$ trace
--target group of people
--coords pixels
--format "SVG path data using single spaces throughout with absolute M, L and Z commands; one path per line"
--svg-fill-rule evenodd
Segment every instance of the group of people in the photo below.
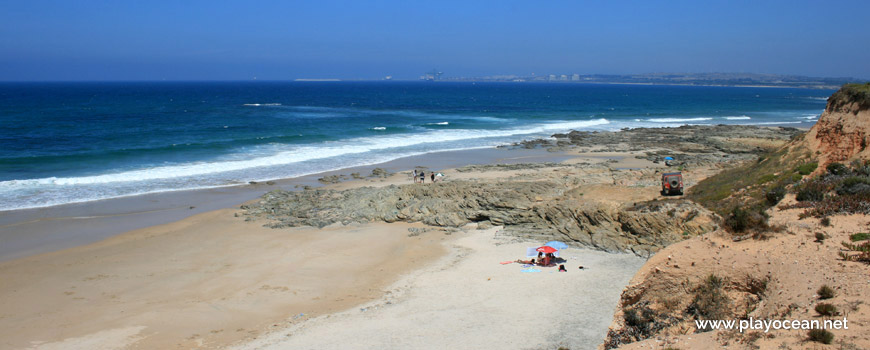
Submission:
M 544 254 L 543 252 L 538 252 L 537 260 L 534 258 L 530 260 L 516 260 L 515 262 L 524 264 L 528 264 L 542 266 L 555 266 L 556 264 L 552 261 L 556 259 L 554 253 L 548 253 Z M 564 269 L 564 265 L 560 265 L 560 271 Z
M 425 183 L 426 177 L 426 173 L 422 170 L 418 172 L 415 168 L 413 171 L 412 177 L 415 183 Z M 439 173 L 437 174 L 434 172 L 430 172 L 429 176 L 431 180 L 432 183 L 436 182 L 436 179 L 442 176 L 444 176 Z

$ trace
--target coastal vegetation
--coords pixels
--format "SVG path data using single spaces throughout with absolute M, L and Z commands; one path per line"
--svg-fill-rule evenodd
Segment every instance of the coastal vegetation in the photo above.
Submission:
M 782 209 L 800 208 L 805 209 L 801 217 L 827 218 L 828 216 L 842 214 L 870 214 L 870 163 L 862 161 L 855 161 L 849 166 L 838 163 L 832 163 L 827 166 L 825 173 L 802 181 L 792 188 L 796 196 L 797 203 L 782 206 Z
M 725 288 L 726 283 L 725 279 L 714 274 L 710 274 L 695 288 L 692 302 L 686 310 L 687 314 L 697 320 L 708 320 L 727 319 L 730 313 L 731 307 L 731 301 L 726 293 Z M 703 329 L 699 331 L 708 331 L 711 329 Z
M 806 175 L 815 170 L 817 164 L 810 159 L 809 152 L 804 149 L 790 149 L 785 147 L 762 155 L 757 160 L 725 170 L 700 182 L 689 190 L 688 197 L 723 217 L 723 227 L 736 234 L 769 230 L 767 209 L 778 204 L 784 197 L 790 187 L 797 183 Z
M 827 303 L 820 303 L 815 306 L 815 310 L 819 315 L 826 316 L 835 316 L 839 314 L 838 309 L 834 305 Z
M 831 332 L 826 330 L 820 329 L 813 329 L 808 332 L 808 336 L 809 340 L 820 343 L 825 344 L 830 344 L 833 342 L 834 336 Z
M 830 106 L 836 109 L 840 109 L 847 103 L 853 103 L 857 105 L 859 110 L 863 110 L 870 109 L 870 82 L 861 84 L 855 83 L 844 84 L 841 89 L 834 93 L 830 99 L 836 101 Z
M 826 285 L 821 286 L 817 292 L 817 295 L 818 293 L 820 299 L 824 300 L 833 298 L 835 295 L 835 291 L 830 287 L 826 284 Z

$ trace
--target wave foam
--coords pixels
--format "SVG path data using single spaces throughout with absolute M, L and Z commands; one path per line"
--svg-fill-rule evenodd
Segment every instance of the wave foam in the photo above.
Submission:
M 790 124 L 798 124 L 805 123 L 802 121 L 781 121 L 779 122 L 759 122 L 749 124 L 751 125 L 771 125 Z
M 656 118 L 646 119 L 645 121 L 649 122 L 658 123 L 674 123 L 685 122 L 708 121 L 714 119 L 710 117 L 699 117 L 697 118 Z
M 386 130 L 386 127 L 374 127 L 370 129 L 373 130 L 380 130 L 378 131 Z
M 277 151 L 270 155 L 241 160 L 229 160 L 213 162 L 200 162 L 156 167 L 145 169 L 90 176 L 60 178 L 56 177 L 22 180 L 0 181 L 0 188 L 8 189 L 50 186 L 67 186 L 137 182 L 201 176 L 263 167 L 287 165 L 306 161 L 394 148 L 407 147 L 424 144 L 534 134 L 585 128 L 610 123 L 605 119 L 584 121 L 569 121 L 541 124 L 521 128 L 498 130 L 440 130 L 417 134 L 407 134 L 383 137 L 365 137 L 314 145 L 296 146 L 276 145 Z
M 728 116 L 724 118 L 727 120 L 750 120 L 751 118 L 751 117 L 743 115 L 744 116 Z
M 264 104 L 256 103 L 253 103 L 249 104 L 242 104 L 245 106 L 281 106 L 281 103 L 262 103 Z

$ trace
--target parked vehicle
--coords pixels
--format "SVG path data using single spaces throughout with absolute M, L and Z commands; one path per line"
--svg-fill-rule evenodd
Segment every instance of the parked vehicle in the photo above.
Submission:
M 674 194 L 679 195 L 683 195 L 683 185 L 682 176 L 681 172 L 662 173 L 662 189 L 661 194 L 666 196 Z

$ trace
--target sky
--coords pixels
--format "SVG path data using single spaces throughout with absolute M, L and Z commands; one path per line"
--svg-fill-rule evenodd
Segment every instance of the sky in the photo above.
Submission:
M 870 79 L 870 31 L 867 26 L 870 1 L 655 1 L 556 0 L 432 1 L 330 1 L 221 1 L 215 0 L 91 1 L 0 0 L 0 81 L 135 80 L 277 80 L 304 78 L 377 79 L 390 75 L 397 79 L 413 79 L 435 67 L 449 77 L 498 75 L 680 73 L 742 72 Z

